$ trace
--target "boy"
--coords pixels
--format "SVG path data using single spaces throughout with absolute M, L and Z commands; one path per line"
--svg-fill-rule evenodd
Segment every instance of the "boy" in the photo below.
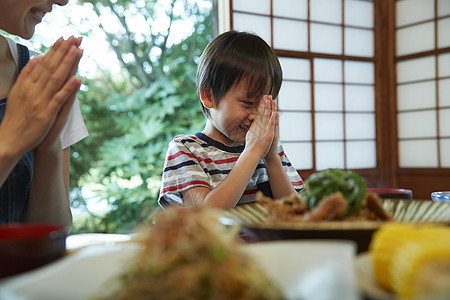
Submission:
M 169 145 L 166 157 L 159 200 L 159 204 L 163 207 L 173 204 L 188 206 L 201 201 L 217 208 L 228 209 L 236 205 L 255 201 L 257 191 L 261 191 L 267 196 L 279 198 L 301 191 L 304 186 L 302 180 L 287 158 L 278 142 L 278 114 L 275 101 L 282 83 L 282 70 L 276 55 L 268 45 L 258 36 L 244 32 L 229 31 L 218 36 L 207 46 L 200 60 L 197 73 L 197 86 L 202 109 L 207 120 L 203 131 L 194 135 L 181 135 L 174 138 Z

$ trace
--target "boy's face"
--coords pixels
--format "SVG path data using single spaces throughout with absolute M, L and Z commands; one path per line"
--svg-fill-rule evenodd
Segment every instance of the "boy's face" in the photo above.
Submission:
M 210 120 L 213 125 L 213 132 L 208 132 L 210 137 L 229 146 L 235 143 L 244 143 L 246 135 L 256 115 L 259 102 L 261 98 L 248 98 L 248 84 L 247 80 L 242 80 L 237 84 L 233 85 L 225 94 L 223 98 L 209 110 L 210 114 Z

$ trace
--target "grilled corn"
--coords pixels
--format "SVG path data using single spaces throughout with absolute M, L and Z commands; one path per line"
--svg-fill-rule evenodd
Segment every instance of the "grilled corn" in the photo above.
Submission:
M 442 225 L 418 225 L 403 223 L 388 223 L 374 234 L 370 248 L 372 265 L 375 279 L 380 286 L 404 299 L 436 297 L 440 299 L 450 299 L 450 227 Z

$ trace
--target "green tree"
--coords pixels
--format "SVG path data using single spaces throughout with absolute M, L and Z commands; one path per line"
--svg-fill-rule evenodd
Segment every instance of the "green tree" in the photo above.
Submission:
M 195 83 L 196 64 L 203 50 L 212 37 L 211 14 L 211 2 L 206 0 L 174 0 L 168 1 L 144 0 L 79 0 L 78 2 L 95 11 L 100 21 L 98 25 L 103 31 L 120 65 L 120 74 L 102 68 L 94 78 L 86 79 L 78 96 L 83 114 L 90 136 L 72 147 L 71 170 L 71 189 L 72 207 L 87 211 L 87 217 L 74 219 L 73 232 L 126 232 L 132 229 L 140 222 L 147 222 L 152 214 L 159 211 L 157 201 L 165 154 L 169 141 L 178 134 L 198 131 L 203 127 L 204 119 L 197 99 Z M 90 189 L 93 198 L 107 201 L 111 209 L 105 214 L 99 215 L 89 212 L 86 205 L 88 200 L 82 191 Z M 193 30 L 181 37 L 175 33 L 175 28 L 181 25 Z M 105 17 L 116 22 L 112 32 L 101 20 Z M 83 33 L 89 35 L 90 30 Z

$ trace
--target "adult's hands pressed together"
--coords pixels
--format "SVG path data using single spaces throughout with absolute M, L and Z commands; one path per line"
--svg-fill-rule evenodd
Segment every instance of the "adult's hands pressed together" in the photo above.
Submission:
M 66 40 L 60 38 L 44 56 L 31 59 L 21 72 L 9 94 L 4 118 L 0 126 L 0 138 L 2 142 L 0 146 L 0 165 L 3 169 L 0 173 L 0 185 L 3 183 L 10 171 L 21 157 L 28 151 L 37 147 L 56 151 L 58 146 L 60 147 L 59 136 L 82 80 L 74 77 L 83 51 L 79 47 L 82 39 L 71 37 Z

